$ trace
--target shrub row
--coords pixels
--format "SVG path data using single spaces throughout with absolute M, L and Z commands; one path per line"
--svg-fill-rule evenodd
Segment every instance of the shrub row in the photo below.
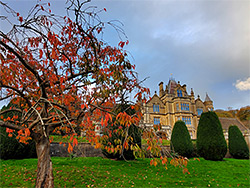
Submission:
M 177 121 L 173 129 L 171 137 L 171 150 L 179 155 L 186 157 L 194 157 L 196 152 L 200 158 L 201 157 L 207 160 L 212 160 L 216 161 L 223 160 L 227 152 L 227 144 L 223 134 L 222 127 L 218 117 L 215 113 L 210 111 L 202 114 L 199 123 L 197 131 L 197 141 L 195 147 L 193 146 L 187 127 L 183 121 Z M 234 125 L 229 127 L 229 152 L 234 158 L 243 159 L 249 159 L 249 150 L 245 140 L 241 132 L 237 126 Z
M 174 126 L 171 137 L 171 143 L 170 141 L 171 150 L 179 155 L 189 158 L 197 155 L 207 160 L 223 160 L 226 154 L 227 150 L 227 145 L 225 140 L 220 122 L 217 115 L 213 112 L 206 112 L 201 115 L 197 131 L 197 140 L 195 144 L 193 144 L 190 135 L 186 126 L 183 121 L 177 121 Z M 35 142 L 31 142 L 27 145 L 20 143 L 13 137 L 8 137 L 8 134 L 6 132 L 6 128 L 0 128 L 0 159 L 20 159 L 27 158 L 36 157 Z M 229 153 L 235 158 L 240 159 L 249 159 L 249 150 L 245 140 L 241 132 L 237 126 L 233 125 L 229 127 L 229 143 L 228 145 L 229 149 Z M 132 160 L 135 158 L 132 149 L 124 150 L 122 157 L 121 153 L 111 153 L 104 149 L 103 148 L 103 153 L 106 157 L 111 158 Z M 141 148 L 141 132 L 137 126 L 131 125 L 127 134 L 133 138 L 133 143 L 139 145 Z M 126 137 L 112 131 L 112 137 L 110 137 L 106 140 L 103 141 L 103 145 L 106 146 L 111 143 L 112 145 L 116 146 L 115 140 L 119 139 L 123 142 Z M 119 111 L 125 110 L 123 108 L 129 109 L 128 113 L 131 114 L 135 113 L 132 109 L 127 106 L 122 106 L 116 110 Z M 108 126 L 109 130 L 112 129 L 116 130 L 118 125 L 116 126 Z M 104 131 L 103 134 L 107 134 L 109 133 Z

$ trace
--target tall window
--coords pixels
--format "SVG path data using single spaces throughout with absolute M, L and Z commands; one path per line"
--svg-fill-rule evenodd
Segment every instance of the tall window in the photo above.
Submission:
M 176 110 L 179 111 L 179 103 L 176 103 Z
M 191 118 L 189 117 L 182 117 L 182 121 L 184 121 L 186 125 L 191 125 Z
M 178 97 L 182 97 L 182 90 L 177 90 L 177 95 Z
M 153 112 L 159 112 L 159 105 L 155 104 L 153 104 Z
M 187 103 L 181 103 L 181 110 L 184 111 L 189 111 L 189 104 Z
M 155 125 L 159 125 L 160 123 L 160 118 L 158 117 L 154 117 L 154 123 Z
M 199 108 L 198 107 L 197 111 L 199 117 L 203 112 L 203 109 Z

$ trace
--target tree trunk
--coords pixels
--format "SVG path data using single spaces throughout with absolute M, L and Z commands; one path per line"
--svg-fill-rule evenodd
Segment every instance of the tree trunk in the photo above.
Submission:
M 44 188 L 42 187 L 49 188 L 54 187 L 54 180 L 52 167 L 52 163 L 50 155 L 50 145 L 49 138 L 42 135 L 38 141 L 36 141 L 36 149 L 38 160 L 37 171 L 36 188 Z

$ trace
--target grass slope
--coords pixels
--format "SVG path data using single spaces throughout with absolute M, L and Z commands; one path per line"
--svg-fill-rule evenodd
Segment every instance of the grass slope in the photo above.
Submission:
M 244 160 L 226 159 L 223 161 L 207 161 L 202 158 L 200 162 L 196 160 L 191 159 L 188 165 L 188 168 L 191 174 L 183 174 L 181 169 L 169 165 L 168 171 L 161 166 L 154 167 L 149 165 L 150 159 L 139 160 L 130 162 L 120 161 L 116 161 L 100 158 L 75 158 L 71 160 L 68 158 L 61 158 L 55 157 L 52 158 L 54 171 L 55 187 L 181 187 L 250 187 L 249 174 L 249 160 Z M 35 187 L 35 181 L 37 159 L 25 159 L 23 160 L 1 160 L 0 174 L 1 176 L 0 183 L 0 187 Z

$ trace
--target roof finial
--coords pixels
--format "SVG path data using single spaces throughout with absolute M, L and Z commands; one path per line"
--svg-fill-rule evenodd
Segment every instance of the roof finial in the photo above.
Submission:
M 192 87 L 191 90 L 191 95 L 194 96 L 194 92 Z
M 170 79 L 168 80 L 174 80 L 173 75 L 173 73 L 170 74 Z

